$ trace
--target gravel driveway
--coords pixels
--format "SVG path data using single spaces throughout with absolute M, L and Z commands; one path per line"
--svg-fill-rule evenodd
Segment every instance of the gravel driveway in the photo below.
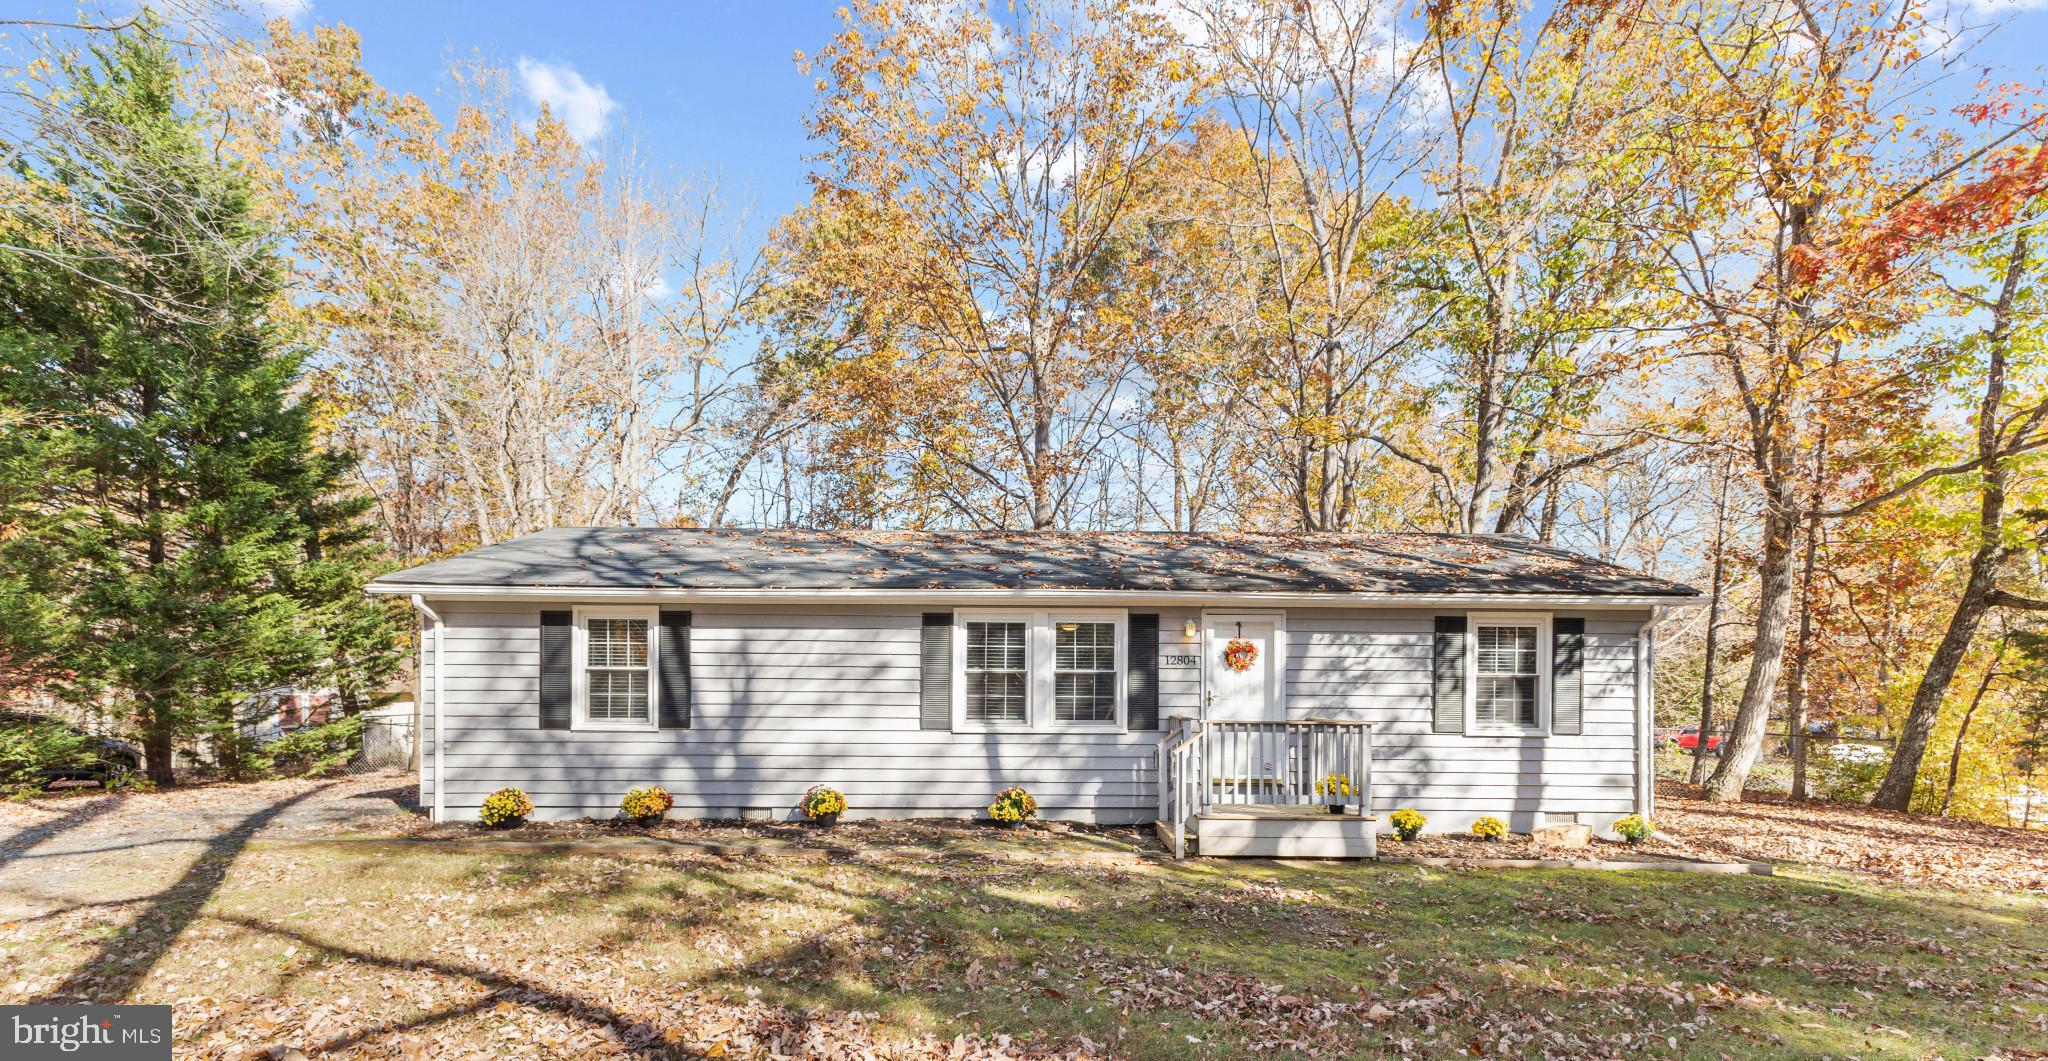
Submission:
M 203 874 L 202 860 L 230 860 L 250 839 L 325 836 L 357 832 L 399 833 L 419 826 L 416 783 L 409 773 L 389 772 L 326 780 L 290 780 L 141 793 L 105 794 L 89 790 L 18 802 L 0 802 L 0 920 L 37 916 L 82 906 L 115 906 L 155 897 L 182 880 Z

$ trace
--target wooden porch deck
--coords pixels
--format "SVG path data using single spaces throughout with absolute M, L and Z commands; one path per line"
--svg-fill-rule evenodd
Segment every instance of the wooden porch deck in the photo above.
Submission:
M 1376 858 L 1377 819 L 1372 794 L 1372 728 L 1369 723 L 1323 719 L 1282 722 L 1196 722 L 1180 718 L 1160 742 L 1158 756 L 1160 787 L 1158 831 L 1163 843 L 1178 857 L 1186 854 L 1191 839 L 1198 855 L 1217 857 Z M 1332 814 L 1324 803 L 1327 785 L 1340 785 L 1347 804 L 1360 812 Z

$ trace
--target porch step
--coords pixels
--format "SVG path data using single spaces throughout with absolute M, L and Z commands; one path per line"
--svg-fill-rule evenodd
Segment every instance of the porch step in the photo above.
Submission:
M 1214 857 L 1376 858 L 1377 817 L 1330 814 L 1322 809 L 1246 806 L 1214 809 L 1197 817 L 1194 822 L 1198 855 Z

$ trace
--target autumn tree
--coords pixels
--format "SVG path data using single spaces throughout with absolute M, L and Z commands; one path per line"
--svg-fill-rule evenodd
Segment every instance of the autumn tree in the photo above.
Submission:
M 1570 475 L 1587 473 L 1644 442 L 1644 413 L 1599 414 L 1622 374 L 1643 357 L 1633 326 L 1650 318 L 1656 306 L 1640 292 L 1656 289 L 1662 234 L 1647 235 L 1626 223 L 1653 156 L 1634 150 L 1642 104 L 1633 92 L 1648 35 L 1627 18 L 1598 5 L 1556 5 L 1536 10 L 1491 3 L 1432 5 L 1428 44 L 1443 128 L 1439 153 L 1427 176 L 1438 198 L 1445 275 L 1437 347 L 1441 367 L 1439 409 L 1427 422 L 1456 425 L 1420 452 L 1387 443 L 1394 453 L 1421 466 L 1446 490 L 1453 530 L 1500 533 L 1528 527 L 1546 542 L 1555 535 L 1555 502 Z
M 1815 429 L 1830 416 L 1924 382 L 1911 365 L 1889 365 L 1888 340 L 1913 313 L 1915 288 L 1903 273 L 1880 277 L 1851 267 L 1848 252 L 1887 211 L 1938 170 L 1943 160 L 1925 155 L 1898 157 L 1887 149 L 1894 114 L 1919 72 L 1921 15 L 1909 6 L 1874 19 L 1860 5 L 1703 0 L 1678 8 L 1636 9 L 1660 40 L 1654 92 L 1667 109 L 1655 197 L 1644 221 L 1656 231 L 1678 233 L 1667 254 L 1675 289 L 1690 317 L 1680 348 L 1696 356 L 1741 423 L 1747 465 L 1761 500 L 1755 647 L 1732 732 L 1707 789 L 1714 799 L 1735 799 L 1763 748 L 1768 717 L 1778 691 L 1797 586 L 1798 546 L 1812 496 L 1806 488 Z
M 1402 6 L 1380 0 L 1343 4 L 1262 5 L 1212 1 L 1178 4 L 1176 22 L 1195 53 L 1219 126 L 1240 141 L 1233 152 L 1208 152 L 1221 171 L 1207 176 L 1220 192 L 1204 222 L 1219 228 L 1225 256 L 1213 273 L 1243 306 L 1238 351 L 1253 384 L 1248 393 L 1262 443 L 1252 454 L 1288 525 L 1309 530 L 1347 530 L 1363 526 L 1387 441 L 1414 408 L 1401 397 L 1400 372 L 1417 357 L 1435 313 L 1413 293 L 1432 278 L 1431 264 L 1415 251 L 1432 237 L 1430 219 L 1409 196 L 1432 142 L 1440 111 L 1433 53 L 1401 25 Z
M 814 263 L 838 289 L 854 293 L 871 334 L 890 336 L 886 370 L 910 376 L 951 397 L 941 406 L 915 408 L 889 429 L 897 438 L 897 464 L 938 518 L 984 526 L 1051 527 L 1073 523 L 1116 435 L 1116 401 L 1133 369 L 1130 350 L 1091 339 L 1096 316 L 1111 289 L 1119 248 L 1113 243 L 1146 163 L 1179 125 L 1184 85 L 1172 76 L 1176 50 L 1160 19 L 1137 5 L 1115 4 L 1085 11 L 1038 3 L 1021 5 L 999 20 L 979 5 L 865 0 L 847 11 L 846 28 L 804 66 L 818 76 L 819 96 L 808 125 L 820 143 L 811 213 L 826 224 L 859 223 L 862 244 L 826 243 L 846 253 Z
M 725 435 L 743 408 L 756 409 L 745 313 L 763 278 L 757 253 L 742 248 L 711 187 L 676 189 L 653 181 L 628 145 L 602 152 L 580 143 L 546 110 L 530 126 L 514 116 L 503 71 L 474 63 L 453 70 L 464 100 L 446 125 L 421 100 L 384 90 L 362 71 L 359 38 L 343 26 L 323 26 L 302 35 L 280 20 L 260 53 L 225 55 L 215 73 L 212 101 L 224 141 L 255 163 L 293 232 L 306 324 L 324 339 L 315 384 L 335 411 L 330 430 L 365 455 L 362 470 L 399 549 L 418 556 L 561 524 L 723 519 L 737 486 L 725 461 L 757 452 Z
M 2010 586 L 2012 560 L 2022 551 L 2036 547 L 2041 528 L 2036 520 L 2011 518 L 2008 495 L 2018 459 L 2048 441 L 2048 396 L 2041 376 L 2044 328 L 2048 326 L 2041 285 L 2048 272 L 2029 226 L 2021 223 L 1975 250 L 1971 256 L 1986 281 L 1955 285 L 1954 296 L 1983 320 L 1981 327 L 1961 341 L 1969 377 L 1980 385 L 1972 424 L 1977 503 L 1967 577 L 1940 641 L 1935 646 L 1912 699 L 1889 770 L 1872 803 L 1893 810 L 1908 810 L 1920 769 L 1943 702 L 1987 612 L 2000 606 L 2048 610 L 2048 603 Z M 2027 215 L 2039 216 L 2038 203 Z

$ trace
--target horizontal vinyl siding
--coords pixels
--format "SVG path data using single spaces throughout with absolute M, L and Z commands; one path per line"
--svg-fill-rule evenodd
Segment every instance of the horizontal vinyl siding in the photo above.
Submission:
M 1532 737 L 1433 733 L 1430 708 L 1433 611 L 1295 611 L 1289 613 L 1288 699 L 1290 717 L 1316 716 L 1374 722 L 1376 806 L 1383 817 L 1395 808 L 1412 807 L 1430 817 L 1430 831 L 1464 829 L 1479 815 L 1497 815 L 1521 832 L 1564 814 L 1601 826 L 1634 811 L 1635 704 L 1634 651 L 1640 619 L 1588 615 L 1583 676 L 1584 718 L 1581 735 Z
M 1155 805 L 1153 733 L 1055 731 L 1042 733 L 964 734 L 919 729 L 920 615 L 881 608 L 692 608 L 692 728 L 660 731 L 541 731 L 538 727 L 538 608 L 448 604 L 440 610 L 449 618 L 447 809 L 450 819 L 471 818 L 485 794 L 515 784 L 532 796 L 539 817 L 610 816 L 627 787 L 658 783 L 672 791 L 679 815 L 788 817 L 811 784 L 829 784 L 847 792 L 852 816 L 979 815 L 1001 787 L 1021 783 L 1033 793 L 1046 816 L 1109 821 L 1149 821 Z
M 808 786 L 826 782 L 847 792 L 854 816 L 979 815 L 999 788 L 1018 783 L 1033 791 L 1047 817 L 1126 822 L 1150 820 L 1155 808 L 1154 732 L 957 733 L 919 729 L 920 612 L 879 607 L 692 608 L 693 726 L 685 731 L 543 731 L 538 728 L 538 606 L 448 603 L 435 605 L 447 621 L 447 814 L 469 820 L 485 794 L 508 784 L 525 788 L 544 817 L 610 816 L 627 787 L 660 783 L 676 795 L 680 815 L 788 817 Z M 1502 815 L 1519 831 L 1563 813 L 1600 825 L 1634 810 L 1634 640 L 1640 621 L 1612 615 L 1587 617 L 1583 734 L 1569 737 L 1506 737 L 1432 733 L 1430 723 L 1431 610 L 1295 609 L 1288 616 L 1289 715 L 1360 719 L 1375 722 L 1377 803 L 1381 813 L 1409 805 L 1431 816 L 1431 828 L 1461 829 L 1480 814 Z M 1168 657 L 1200 654 L 1183 630 L 1198 611 L 1161 609 L 1159 682 L 1161 718 L 1199 713 L 1203 688 L 1199 667 L 1166 665 Z M 423 800 L 431 801 L 432 754 L 423 756 Z M 425 711 L 431 752 L 432 704 Z

